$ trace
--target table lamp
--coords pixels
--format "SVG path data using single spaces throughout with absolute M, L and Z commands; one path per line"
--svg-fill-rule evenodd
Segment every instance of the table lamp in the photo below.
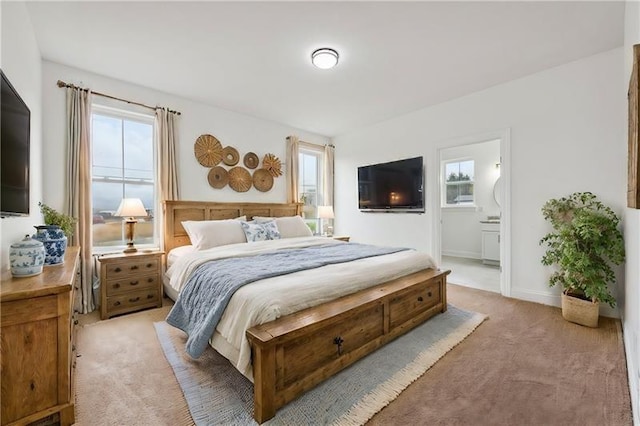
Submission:
M 135 225 L 137 221 L 136 217 L 146 217 L 147 213 L 142 202 L 139 198 L 123 198 L 115 214 L 118 217 L 124 217 L 125 229 L 125 236 L 127 240 L 127 247 L 122 251 L 125 253 L 132 253 L 138 251 L 134 244 Z
M 333 235 L 333 227 L 330 225 L 328 223 L 329 220 L 334 219 L 334 214 L 332 206 L 318 206 L 318 218 L 322 219 L 322 223 L 323 235 L 330 237 Z M 326 219 L 327 221 L 327 225 L 325 229 L 324 222 Z

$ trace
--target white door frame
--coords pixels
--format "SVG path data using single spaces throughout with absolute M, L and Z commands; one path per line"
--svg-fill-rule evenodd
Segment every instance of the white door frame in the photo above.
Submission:
M 442 248 L 441 203 L 442 175 L 440 171 L 441 151 L 445 149 L 500 139 L 500 175 L 502 184 L 501 193 L 500 250 L 500 263 L 501 267 L 500 282 L 500 291 L 503 296 L 511 297 L 511 203 L 510 194 L 511 180 L 510 127 L 485 133 L 444 141 L 436 145 L 434 156 L 436 161 L 432 163 L 431 170 L 428 175 L 432 184 L 428 185 L 435 196 L 431 198 L 431 209 L 434 213 L 432 222 L 433 248 L 434 257 L 440 265 L 442 261 Z

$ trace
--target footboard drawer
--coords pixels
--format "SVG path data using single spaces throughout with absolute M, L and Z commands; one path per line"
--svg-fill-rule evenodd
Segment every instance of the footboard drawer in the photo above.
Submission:
M 440 292 L 440 282 L 418 285 L 417 288 L 412 288 L 405 291 L 392 298 L 389 303 L 390 317 L 390 328 L 393 329 L 414 317 L 418 314 L 436 305 L 441 301 Z
M 377 304 L 351 315 L 344 315 L 336 319 L 330 324 L 307 336 L 284 343 L 277 347 L 277 368 L 284 372 L 276 386 L 278 388 L 282 388 L 305 378 L 309 373 L 339 358 L 348 354 L 370 342 L 384 333 L 384 309 L 382 304 Z

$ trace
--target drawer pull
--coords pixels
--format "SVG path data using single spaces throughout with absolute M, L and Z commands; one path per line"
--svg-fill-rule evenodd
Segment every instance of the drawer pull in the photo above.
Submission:
M 344 342 L 344 340 L 339 336 L 337 337 L 335 337 L 333 341 L 334 344 L 337 345 L 337 351 L 339 357 L 342 353 L 342 345 Z
M 422 302 L 424 300 L 422 296 L 419 296 L 417 300 L 420 302 Z
M 140 297 L 135 297 L 137 298 L 131 298 L 130 297 L 129 302 L 132 303 L 136 302 L 140 300 Z
M 147 269 L 148 268 L 150 268 L 154 265 L 151 263 L 150 263 L 146 264 Z
M 118 306 L 122 303 L 120 301 L 116 301 L 114 304 L 114 306 Z
M 116 289 L 120 288 L 120 284 L 119 283 L 115 283 L 113 287 Z
M 147 297 L 147 299 L 151 299 L 155 297 L 155 295 L 153 294 L 148 294 Z
M 114 272 L 118 273 L 116 272 L 121 272 L 121 268 L 120 267 L 116 267 L 114 270 Z
M 133 270 L 137 270 L 138 268 L 138 266 L 136 265 L 134 265 L 129 269 Z
M 139 283 L 139 281 L 137 280 L 135 281 L 131 281 L 130 284 L 132 286 L 138 285 Z

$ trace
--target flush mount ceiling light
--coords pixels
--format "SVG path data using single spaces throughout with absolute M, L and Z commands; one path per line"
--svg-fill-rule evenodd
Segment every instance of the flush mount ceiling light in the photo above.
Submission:
M 319 68 L 324 69 L 328 69 L 332 68 L 337 65 L 339 57 L 338 53 L 336 50 L 329 48 L 321 48 L 314 51 L 311 55 L 313 65 Z

